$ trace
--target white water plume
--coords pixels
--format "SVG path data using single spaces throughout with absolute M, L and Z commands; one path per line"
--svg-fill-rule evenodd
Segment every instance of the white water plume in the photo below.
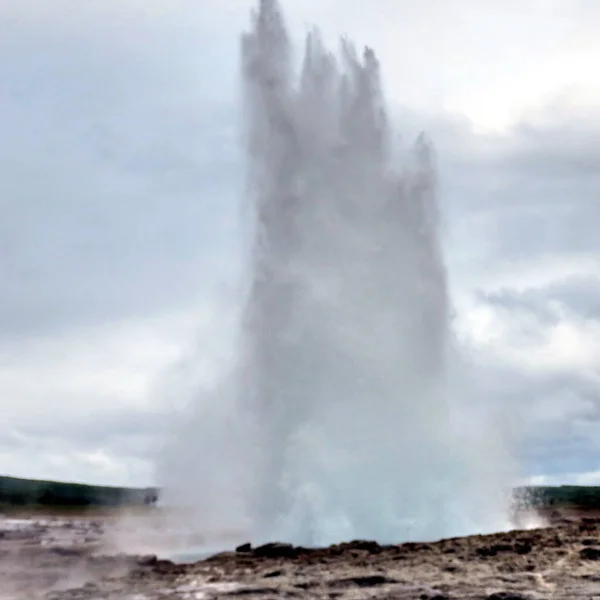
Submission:
M 440 245 L 433 150 L 422 136 L 401 161 L 385 108 L 378 61 L 370 48 L 359 55 L 349 41 L 342 41 L 340 60 L 325 49 L 317 31 L 307 36 L 300 76 L 295 77 L 290 41 L 276 0 L 262 0 L 241 46 L 247 170 L 246 214 L 252 240 L 247 263 L 248 288 L 237 339 L 236 360 L 226 382 L 200 398 L 172 442 L 163 475 L 167 500 L 176 498 L 201 507 L 195 526 L 249 522 L 254 540 L 278 539 L 305 544 L 321 544 L 361 537 L 391 542 L 500 530 L 510 526 L 512 463 L 499 430 L 494 427 L 463 366 L 452 334 L 446 270 Z

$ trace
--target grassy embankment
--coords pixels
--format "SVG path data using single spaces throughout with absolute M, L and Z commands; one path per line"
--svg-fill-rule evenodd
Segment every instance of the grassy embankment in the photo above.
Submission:
M 48 481 L 34 480 L 0 476 L 0 509 L 5 511 L 9 509 L 71 510 L 92 509 L 103 509 L 150 506 L 155 503 L 159 495 L 159 490 L 155 488 L 126 488 Z M 566 507 L 571 506 L 586 510 L 600 509 L 600 487 L 584 486 L 521 487 L 518 492 L 537 505 L 548 507 Z
M 575 507 L 582 510 L 596 510 L 600 509 L 600 486 L 584 486 L 564 485 L 562 486 L 534 487 L 527 488 L 527 495 L 533 500 L 534 504 L 546 507 Z
M 125 488 L 105 486 L 97 486 L 84 484 L 24 479 L 0 476 L 0 511 L 13 510 L 17 509 L 55 511 L 90 509 L 107 509 L 121 507 L 151 506 L 158 496 L 158 491 L 154 488 Z

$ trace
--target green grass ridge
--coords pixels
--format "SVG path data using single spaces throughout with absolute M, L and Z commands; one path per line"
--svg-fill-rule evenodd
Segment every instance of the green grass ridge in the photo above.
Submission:
M 92 485 L 88 484 L 25 479 L 13 477 L 0 476 L 0 505 L 27 507 L 38 506 L 67 507 L 109 507 L 150 505 L 158 499 L 158 490 L 152 487 L 144 488 L 132 488 Z
M 150 505 L 155 503 L 160 495 L 160 490 L 155 487 L 138 488 L 132 487 L 100 486 L 87 484 L 39 480 L 0 476 L 0 506 L 23 507 L 113 507 Z M 600 486 L 586 486 L 562 485 L 560 486 L 530 486 L 517 488 L 516 493 L 529 504 L 548 507 L 575 506 L 585 509 L 600 509 Z

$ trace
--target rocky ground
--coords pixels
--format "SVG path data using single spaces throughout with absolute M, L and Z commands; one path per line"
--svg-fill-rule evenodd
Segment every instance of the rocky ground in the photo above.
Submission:
M 148 555 L 116 553 L 114 521 L 103 518 L 68 519 L 56 517 L 50 518 L 0 519 L 0 599 L 95 600 L 193 600 L 232 597 L 266 600 L 277 597 L 351 600 L 364 598 L 401 599 L 485 598 L 492 600 L 591 598 L 600 598 L 600 515 L 556 512 L 550 514 L 548 528 L 444 540 L 434 543 L 409 543 L 384 547 L 369 541 L 357 541 L 319 549 L 307 549 L 277 543 L 255 548 L 243 544 L 235 551 L 218 554 L 195 564 L 176 564 Z

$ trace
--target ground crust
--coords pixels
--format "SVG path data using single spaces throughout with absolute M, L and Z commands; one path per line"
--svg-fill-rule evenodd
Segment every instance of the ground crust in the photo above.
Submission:
M 206 599 L 237 596 L 265 600 L 272 598 L 383 599 L 422 599 L 465 598 L 497 600 L 552 598 L 556 600 L 600 597 L 600 515 L 573 511 L 553 511 L 548 528 L 450 539 L 432 543 L 410 543 L 382 546 L 372 541 L 360 540 L 313 550 L 282 543 L 268 544 L 254 548 L 249 543 L 193 564 L 176 564 L 153 556 L 117 553 L 106 543 L 106 523 L 97 518 L 38 520 L 25 526 L 6 519 L 6 526 L 0 525 L 0 598 L 64 600 L 145 600 Z

